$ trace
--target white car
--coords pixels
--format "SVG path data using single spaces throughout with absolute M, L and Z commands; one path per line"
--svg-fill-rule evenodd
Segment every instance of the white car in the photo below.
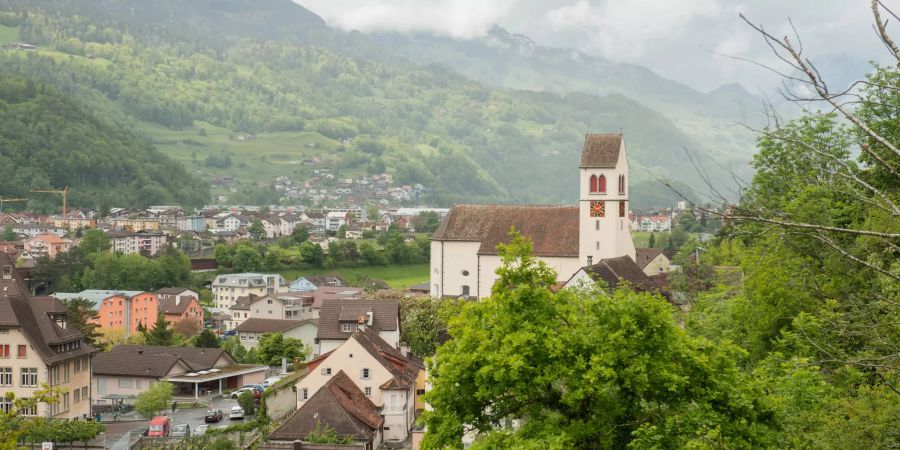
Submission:
M 251 392 L 251 393 L 255 390 L 251 387 L 243 387 L 243 388 L 233 391 L 230 395 L 231 398 L 236 399 L 244 392 Z
M 244 418 L 244 410 L 239 406 L 235 406 L 230 410 L 229 419 L 232 420 L 243 420 Z
M 203 424 L 195 427 L 193 431 L 193 436 L 200 436 L 204 435 L 209 427 L 209 425 Z
M 261 384 L 265 389 L 267 389 L 276 383 L 281 380 L 281 377 L 276 376 L 265 379 Z

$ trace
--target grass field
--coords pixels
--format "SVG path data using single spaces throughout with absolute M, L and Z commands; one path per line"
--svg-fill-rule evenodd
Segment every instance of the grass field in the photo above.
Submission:
M 403 288 L 415 284 L 429 281 L 429 264 L 415 264 L 413 265 L 400 265 L 354 268 L 321 269 L 307 270 L 286 270 L 279 272 L 289 282 L 303 275 L 335 274 L 343 278 L 352 285 L 363 277 L 370 279 L 377 279 L 384 280 L 393 288 Z
M 12 27 L 0 25 L 0 45 L 18 41 L 19 37 L 19 32 L 18 27 Z
M 649 246 L 649 240 L 651 233 L 649 232 L 633 232 L 631 233 L 635 247 L 645 248 Z M 656 242 L 656 247 L 660 247 L 662 242 L 663 237 L 668 235 L 670 232 L 658 232 L 654 233 Z
M 257 134 L 254 140 L 241 141 L 233 138 L 233 131 L 198 121 L 194 127 L 176 130 L 145 122 L 140 122 L 137 131 L 151 138 L 156 147 L 165 154 L 182 163 L 189 171 L 214 176 L 238 173 L 238 182 L 269 182 L 278 175 L 294 176 L 306 173 L 317 167 L 332 167 L 339 156 L 333 151 L 340 143 L 313 132 L 281 132 Z M 230 167 L 225 168 L 209 167 L 204 164 L 206 156 L 228 154 L 232 162 Z M 302 161 L 317 156 L 323 160 L 317 165 L 304 165 Z

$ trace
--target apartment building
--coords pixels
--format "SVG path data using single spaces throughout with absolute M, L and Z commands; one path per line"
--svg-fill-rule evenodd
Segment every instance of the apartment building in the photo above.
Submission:
M 217 276 L 212 282 L 211 289 L 216 307 L 224 310 L 232 307 L 239 297 L 245 297 L 251 294 L 262 296 L 278 292 L 287 292 L 288 284 L 282 276 L 277 274 L 243 273 L 237 274 L 226 274 Z
M 123 254 L 140 253 L 142 252 L 150 255 L 154 255 L 161 251 L 167 243 L 167 234 L 159 232 L 145 232 L 112 232 L 108 233 L 110 239 L 112 250 Z
M 53 297 L 33 297 L 15 271 L 14 262 L 7 253 L 0 253 L 0 395 L 0 410 L 9 411 L 12 406 L 5 394 L 11 392 L 17 398 L 30 398 L 44 385 L 60 388 L 61 392 L 58 402 L 53 404 L 39 403 L 29 411 L 25 411 L 26 415 L 56 418 L 76 418 L 91 415 L 91 355 L 96 352 L 94 348 L 84 343 L 83 336 L 75 329 L 68 326 L 65 305 Z

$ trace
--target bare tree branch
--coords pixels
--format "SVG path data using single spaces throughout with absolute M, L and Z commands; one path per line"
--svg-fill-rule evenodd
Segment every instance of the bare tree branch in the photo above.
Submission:
M 883 6 L 880 0 L 871 0 L 871 7 L 875 20 L 875 24 L 878 33 L 882 41 L 890 50 L 900 65 L 900 50 L 887 32 L 886 27 L 887 22 L 881 20 L 879 5 Z M 893 13 L 885 7 L 888 12 L 893 15 Z

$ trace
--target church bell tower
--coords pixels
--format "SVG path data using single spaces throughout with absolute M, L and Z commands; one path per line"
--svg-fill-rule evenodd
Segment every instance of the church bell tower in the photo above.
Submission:
M 620 134 L 586 134 L 580 167 L 579 226 L 579 252 L 580 264 L 585 265 L 595 264 L 603 259 L 627 255 L 636 260 L 635 250 L 630 231 L 628 212 L 628 166 L 624 136 Z

